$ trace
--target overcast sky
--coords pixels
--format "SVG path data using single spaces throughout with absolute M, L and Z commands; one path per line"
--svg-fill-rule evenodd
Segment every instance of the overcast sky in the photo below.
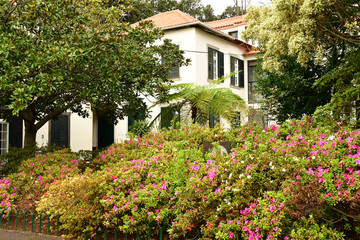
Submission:
M 216 15 L 218 15 L 222 13 L 228 5 L 235 5 L 235 0 L 202 0 L 203 4 L 206 5 L 210 4 L 213 8 L 215 12 Z M 260 6 L 266 4 L 270 4 L 270 0 L 250 0 L 250 6 L 251 5 Z M 241 0 L 238 0 L 238 4 L 241 5 Z

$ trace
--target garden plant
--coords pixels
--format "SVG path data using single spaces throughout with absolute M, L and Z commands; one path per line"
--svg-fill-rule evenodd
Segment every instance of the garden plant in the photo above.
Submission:
M 356 239 L 360 234 L 360 132 L 339 123 L 331 127 L 316 123 L 312 118 L 305 118 L 300 121 L 287 121 L 280 126 L 270 126 L 264 129 L 248 124 L 233 130 L 228 130 L 218 127 L 211 129 L 194 125 L 148 134 L 142 137 L 115 144 L 100 153 L 85 170 L 80 170 L 79 163 L 70 152 L 62 151 L 35 157 L 23 162 L 18 171 L 1 180 L 0 187 L 3 208 L 27 208 L 59 215 L 62 228 L 69 230 L 69 238 L 83 238 L 85 232 L 94 237 L 99 228 L 115 229 L 124 232 L 147 231 L 146 224 L 156 223 L 162 226 L 169 225 L 168 233 L 171 238 L 178 239 L 197 228 L 203 239 Z M 203 142 L 212 142 L 215 147 L 222 141 L 231 141 L 232 149 L 228 154 L 218 151 L 204 152 Z

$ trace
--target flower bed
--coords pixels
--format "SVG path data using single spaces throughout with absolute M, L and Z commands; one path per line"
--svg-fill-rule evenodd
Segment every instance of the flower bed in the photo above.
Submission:
M 122 232 L 148 231 L 145 224 L 153 222 L 163 225 L 169 224 L 174 227 L 169 231 L 172 237 L 179 237 L 195 228 L 201 230 L 202 238 L 233 239 L 243 238 L 248 239 L 335 239 L 348 238 L 353 239 L 360 234 L 360 131 L 353 131 L 339 125 L 336 130 L 321 127 L 308 118 L 302 121 L 287 122 L 280 127 L 271 126 L 265 129 L 247 125 L 233 131 L 225 131 L 219 128 L 211 129 L 194 126 L 161 132 L 112 146 L 98 155 L 94 162 L 93 166 L 82 173 L 70 169 L 64 177 L 48 181 L 40 201 L 36 204 L 37 210 L 51 212 L 60 216 L 64 228 L 71 229 L 71 237 L 83 236 L 84 232 L 93 233 L 100 227 L 115 228 L 117 225 Z M 233 143 L 230 155 L 224 155 L 220 152 L 203 153 L 202 142 L 212 142 L 216 146 L 219 141 L 229 141 Z

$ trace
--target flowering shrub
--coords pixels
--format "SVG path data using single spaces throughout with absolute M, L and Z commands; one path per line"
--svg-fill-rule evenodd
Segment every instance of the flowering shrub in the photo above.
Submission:
M 111 228 L 118 226 L 122 231 L 131 232 L 145 227 L 144 222 L 155 222 L 162 225 L 172 224 L 171 235 L 174 239 L 195 228 L 201 229 L 202 238 L 233 239 L 327 239 L 356 238 L 360 232 L 360 131 L 352 131 L 340 125 L 332 129 L 316 124 L 310 118 L 299 121 L 287 122 L 280 127 L 272 126 L 265 129 L 246 125 L 234 131 L 225 131 L 219 128 L 211 129 L 194 126 L 150 134 L 144 137 L 113 145 L 98 155 L 95 161 L 95 170 L 89 169 L 81 175 L 72 175 L 62 180 L 52 183 L 38 205 L 37 209 L 62 214 L 62 221 L 67 223 L 64 227 L 72 231 L 73 236 L 82 236 L 84 230 L 94 235 L 96 228 L 104 226 Z M 234 148 L 230 154 L 225 156 L 220 152 L 202 153 L 202 143 L 207 142 L 231 141 Z
M 11 183 L 8 179 L 4 178 L 2 179 L 0 179 L 0 198 L 1 200 L 0 205 L 0 209 L 5 210 L 5 212 L 6 212 L 13 208 L 15 208 L 17 207 L 13 205 L 13 200 L 16 195 L 16 192 L 17 188 L 11 184 Z
M 74 154 L 68 152 L 68 150 L 64 149 L 53 153 L 39 154 L 34 157 L 22 162 L 22 163 L 18 168 L 18 172 L 10 175 L 9 178 L 14 185 L 17 186 L 18 197 L 15 202 L 18 203 L 18 207 L 23 209 L 34 208 L 36 203 L 47 190 L 51 183 L 64 179 L 68 176 L 80 175 L 80 171 L 78 168 L 78 162 L 75 158 Z

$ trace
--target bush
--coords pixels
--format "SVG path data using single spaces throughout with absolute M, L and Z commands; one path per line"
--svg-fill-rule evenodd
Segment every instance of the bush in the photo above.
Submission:
M 81 171 L 78 167 L 78 160 L 75 159 L 75 154 L 71 153 L 66 149 L 51 153 L 39 154 L 22 162 L 22 163 L 18 168 L 18 172 L 10 175 L 8 177 L 17 188 L 18 197 L 16 200 L 19 208 L 25 209 L 34 208 L 36 203 L 47 190 L 50 184 L 70 176 L 79 175 Z
M 144 137 L 113 145 L 98 155 L 94 162 L 97 170 L 88 169 L 81 175 L 74 174 L 53 183 L 39 203 L 38 209 L 63 214 L 61 220 L 67 223 L 64 227 L 72 230 L 72 236 L 83 236 L 84 230 L 94 234 L 96 228 L 104 226 L 111 228 L 119 226 L 122 231 L 132 232 L 137 229 L 145 231 L 143 222 L 155 222 L 162 225 L 171 224 L 174 228 L 170 231 L 174 239 L 195 228 L 201 229 L 203 238 L 230 239 L 253 239 L 348 238 L 353 239 L 360 234 L 359 218 L 360 214 L 360 131 L 352 131 L 341 125 L 331 129 L 317 124 L 309 118 L 302 121 L 288 121 L 280 127 L 273 126 L 263 129 L 254 126 L 246 125 L 234 131 L 225 131 L 220 128 L 211 129 L 194 126 L 145 135 Z M 220 152 L 203 153 L 202 142 L 231 141 L 234 147 L 229 155 L 225 156 Z
M 15 173 L 18 171 L 18 166 L 22 164 L 22 162 L 32 157 L 37 153 L 38 154 L 44 154 L 49 152 L 53 152 L 61 149 L 61 148 L 55 145 L 51 145 L 44 147 L 39 148 L 35 145 L 30 145 L 23 148 L 10 147 L 10 148 L 9 152 L 2 155 L 0 155 L 0 177 L 5 177 L 10 174 Z

